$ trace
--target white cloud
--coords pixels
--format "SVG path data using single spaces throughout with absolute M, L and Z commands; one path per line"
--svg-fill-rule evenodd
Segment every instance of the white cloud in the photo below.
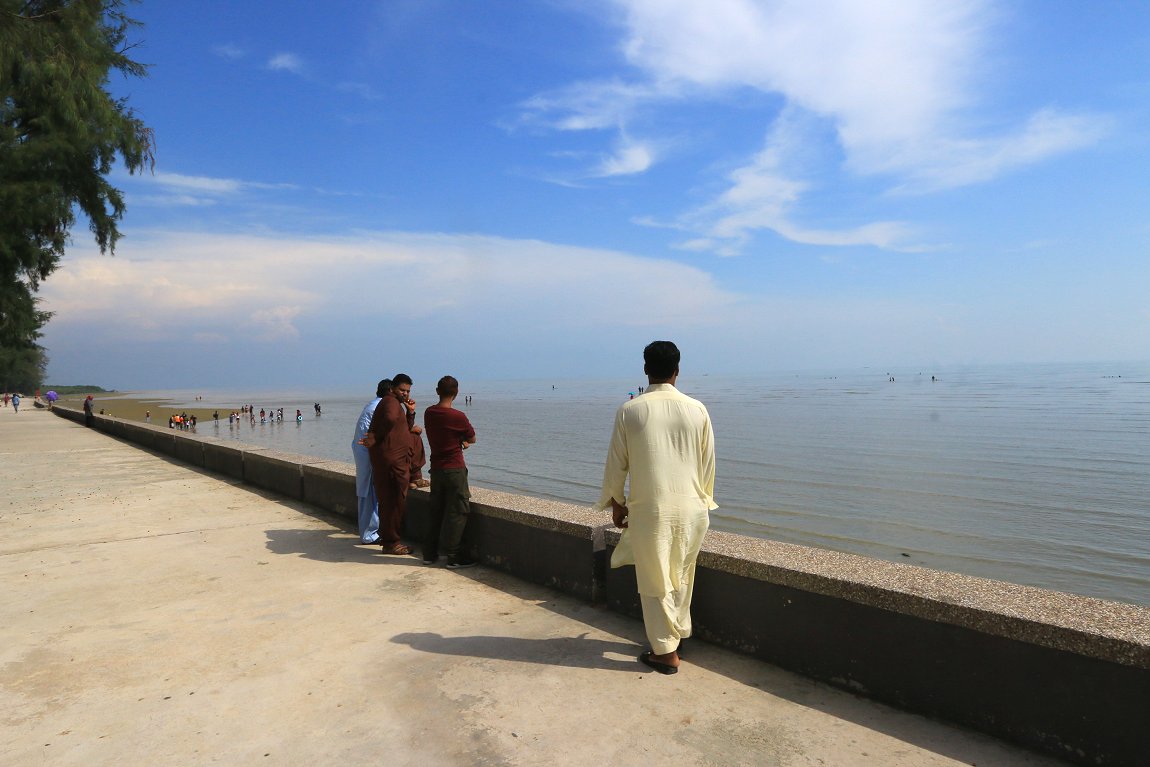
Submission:
M 604 159 L 592 173 L 593 177 L 608 177 L 638 174 L 648 170 L 655 160 L 655 154 L 652 146 L 648 143 L 634 141 L 624 137 L 619 143 L 614 154 Z
M 611 327 L 687 323 L 700 326 L 721 321 L 738 297 L 721 290 L 707 273 L 678 263 L 614 252 L 495 237 L 367 232 L 346 238 L 302 239 L 193 233 L 133 234 L 122 242 L 115 257 L 75 254 L 42 288 L 45 309 L 54 312 L 54 333 L 81 326 L 108 338 L 176 341 L 219 335 L 270 340 L 296 339 L 313 323 L 339 317 L 352 326 L 375 327 L 416 322 L 474 323 L 476 317 L 491 325 L 519 326 L 529 316 L 534 327 Z M 411 288 L 382 299 L 382 288 L 399 280 Z
M 146 182 L 149 178 L 159 185 L 173 189 L 218 194 L 232 193 L 240 190 L 245 183 L 235 179 L 227 179 L 197 176 L 189 176 L 180 174 L 163 172 L 157 172 L 151 176 L 141 176 Z
M 903 187 L 910 191 L 928 191 L 989 181 L 1011 170 L 1046 159 L 1055 155 L 1091 146 L 1108 133 L 1112 123 L 1107 117 L 1091 115 L 1064 115 L 1051 110 L 1041 110 L 1030 117 L 1025 125 L 1012 135 L 964 140 L 940 139 L 932 145 L 922 145 L 922 156 L 900 162 L 911 166 L 905 169 L 906 182 Z
M 302 74 L 304 70 L 304 65 L 302 60 L 298 55 L 291 53 L 278 53 L 270 58 L 267 63 L 267 67 L 274 71 L 287 71 L 296 74 Z
M 1129 311 L 1083 326 L 1088 311 L 1066 312 L 1064 306 L 1084 296 L 1060 285 L 1037 286 L 1022 304 L 992 300 L 994 288 L 972 287 L 956 302 L 931 291 L 916 299 L 836 293 L 793 295 L 786 287 L 743 294 L 724 289 L 709 272 L 673 261 L 528 240 L 478 236 L 374 232 L 327 238 L 129 232 L 114 258 L 96 255 L 94 246 L 76 247 L 41 289 L 42 308 L 55 313 L 44 340 L 58 364 L 78 377 L 99 372 L 122 385 L 168 388 L 198 381 L 217 386 L 291 379 L 331 384 L 355 379 L 401 359 L 427 381 L 442 373 L 444 363 L 483 371 L 486 377 L 551 375 L 554 371 L 630 370 L 637 350 L 653 337 L 671 338 L 690 351 L 693 370 L 711 372 L 882 364 L 894 360 L 960 361 L 1059 358 L 1066 345 L 1035 350 L 1034 339 L 1081 337 L 1080 347 L 1119 358 L 1133 346 L 1112 339 L 1145 338 L 1145 334 L 1114 333 Z M 163 360 L 156 356 L 169 349 L 177 359 Z
M 624 125 L 642 103 L 664 100 L 668 96 L 655 85 L 632 84 L 613 79 L 609 81 L 576 83 L 553 92 L 537 95 L 522 104 L 523 113 L 520 118 L 522 124 L 566 131 L 613 129 Z
M 621 51 L 638 74 L 629 82 L 619 79 L 580 83 L 531 99 L 525 106 L 525 121 L 562 130 L 634 130 L 645 112 L 686 100 L 725 99 L 746 89 L 783 98 L 782 117 L 764 113 L 764 126 L 777 119 L 797 123 L 783 127 L 792 134 L 783 143 L 774 129 L 761 152 L 730 175 L 727 190 L 683 219 L 702 226 L 698 234 L 727 239 L 720 248 L 737 251 L 755 229 L 769 229 L 795 241 L 819 244 L 895 246 L 907 233 L 899 223 L 871 222 L 836 231 L 797 225 L 792 218 L 801 200 L 818 192 L 807 169 L 791 166 L 792 156 L 819 152 L 823 160 L 857 176 L 882 178 L 893 189 L 918 193 L 988 181 L 1008 171 L 1095 143 L 1108 129 L 1105 118 L 1047 108 L 1030 115 L 1022 126 L 991 133 L 977 126 L 994 122 L 983 114 L 979 86 L 988 80 L 989 47 L 1001 19 L 990 0 L 811 0 L 802 3 L 777 0 L 612 0 L 622 18 Z
M 149 190 L 157 187 L 161 190 L 158 194 L 148 191 L 132 194 L 131 202 L 162 206 L 212 206 L 224 199 L 234 200 L 237 196 L 255 191 L 298 190 L 297 185 L 281 183 L 277 184 L 249 181 L 238 179 L 195 176 L 160 171 L 155 173 L 135 175 L 121 174 L 117 176 L 126 189 L 141 187 Z

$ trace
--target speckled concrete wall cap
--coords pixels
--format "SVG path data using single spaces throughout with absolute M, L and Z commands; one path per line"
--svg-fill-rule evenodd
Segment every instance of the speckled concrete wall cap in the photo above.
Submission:
M 1009 638 L 1141 668 L 1150 668 L 1150 608 L 891 562 L 829 550 L 712 531 L 708 533 L 698 565 L 734 574 Z M 609 544 L 618 540 L 617 531 L 608 531 Z

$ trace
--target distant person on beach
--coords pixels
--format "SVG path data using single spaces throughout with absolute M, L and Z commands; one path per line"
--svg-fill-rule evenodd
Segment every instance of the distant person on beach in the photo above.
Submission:
M 21 398 L 18 393 L 13 393 L 11 400 L 14 412 L 18 412 L 19 407 Z
M 649 381 L 643 396 L 624 402 L 617 412 L 604 473 L 602 492 L 596 510 L 612 509 L 612 523 L 624 531 L 610 562 L 612 567 L 634 565 L 645 629 L 652 649 L 639 655 L 639 661 L 661 674 L 674 674 L 679 670 L 679 643 L 692 633 L 690 610 L 697 556 L 709 525 L 709 511 L 714 508 L 715 453 L 711 421 L 705 406 L 674 388 L 679 372 L 680 352 L 672 341 L 654 341 L 644 349 L 644 369 Z M 630 494 L 625 495 L 628 477 Z
M 392 383 L 389 379 L 383 379 L 378 383 L 375 398 L 366 404 L 357 421 L 353 436 L 352 447 L 353 458 L 356 466 L 356 492 L 358 500 L 358 527 L 361 544 L 374 545 L 378 543 L 379 531 L 378 501 L 373 481 L 372 464 L 369 450 L 364 444 L 364 438 L 369 430 L 374 413 L 381 399 L 390 395 Z M 297 409 L 297 421 L 302 419 L 302 413 Z
M 9 393 L 5 392 L 3 396 L 3 403 L 4 407 L 8 406 L 10 401 L 10 397 Z
M 315 415 L 317 416 L 321 416 L 322 412 L 320 403 L 314 403 L 314 407 Z
M 365 441 L 372 464 L 373 481 L 378 501 L 379 527 L 379 541 L 385 554 L 405 555 L 412 552 L 400 540 L 410 482 L 413 447 L 411 432 L 414 422 L 415 401 L 410 398 L 412 380 L 408 375 L 401 373 L 393 377 L 391 395 L 382 398 L 373 415 Z
M 93 405 L 94 407 L 93 396 L 89 394 L 84 401 L 83 405 L 85 424 L 86 427 L 91 428 L 94 424 Z
M 423 564 L 434 565 L 441 554 L 447 555 L 447 568 L 456 569 L 474 566 L 476 562 L 460 550 L 470 509 L 468 474 L 462 451 L 476 443 L 475 431 L 466 415 L 452 406 L 460 388 L 456 378 L 444 375 L 437 384 L 438 404 L 427 408 L 424 415 L 424 422 L 431 453 L 430 476 L 431 480 L 427 527 L 422 548 Z

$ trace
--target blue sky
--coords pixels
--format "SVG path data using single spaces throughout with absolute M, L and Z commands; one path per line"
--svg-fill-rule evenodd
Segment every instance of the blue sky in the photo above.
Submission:
M 680 343 L 684 375 L 863 367 L 923 370 L 970 363 L 1137 360 L 1150 358 L 1150 6 L 1127 2 L 909 0 L 707 0 L 366 0 L 140 3 L 137 59 L 151 66 L 148 78 L 111 83 L 156 132 L 156 173 L 116 177 L 129 205 L 115 257 L 99 256 L 80 221 L 64 264 L 42 287 L 51 383 L 95 383 L 111 388 L 354 386 L 403 369 L 419 380 L 630 376 L 641 372 L 641 346 L 658 337 Z

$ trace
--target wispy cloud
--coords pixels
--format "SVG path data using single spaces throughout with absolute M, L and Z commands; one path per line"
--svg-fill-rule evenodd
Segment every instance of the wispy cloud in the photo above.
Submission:
M 669 94 L 667 90 L 654 84 L 627 83 L 617 79 L 608 81 L 576 83 L 555 91 L 537 95 L 524 102 L 519 120 L 522 125 L 566 131 L 613 129 L 626 124 L 639 108 L 648 103 L 663 101 Z
M 728 189 L 681 220 L 701 227 L 691 247 L 714 241 L 723 252 L 738 252 L 756 229 L 770 229 L 789 239 L 812 244 L 898 246 L 908 230 L 894 222 L 865 222 L 838 231 L 800 225 L 794 217 L 803 198 L 819 193 L 810 169 L 796 167 L 791 158 L 817 152 L 823 164 L 838 164 L 838 172 L 883 181 L 891 191 L 922 193 L 989 181 L 1011 170 L 1098 142 L 1110 125 L 1104 116 L 1072 113 L 1048 106 L 1027 117 L 1021 125 L 989 132 L 984 126 L 998 122 L 988 115 L 979 90 L 989 75 L 984 65 L 1001 20 L 990 0 L 871 0 L 813 0 L 799 4 L 780 0 L 714 0 L 703 5 L 692 0 L 613 0 L 622 20 L 621 50 L 636 76 L 579 83 L 535 97 L 524 104 L 523 123 L 559 130 L 618 130 L 621 142 L 650 114 L 680 102 L 724 99 L 743 90 L 782 97 L 785 109 L 763 114 L 764 126 L 784 119 L 787 141 L 780 141 L 778 128 L 769 131 L 764 148 L 727 177 Z M 626 155 L 617 154 L 599 170 L 630 167 Z M 630 163 L 647 169 L 655 157 L 642 163 L 635 154 Z
M 243 58 L 246 54 L 245 50 L 234 44 L 230 43 L 214 46 L 212 52 L 219 57 L 231 60 L 237 60 Z
M 899 190 L 912 192 L 933 191 L 989 181 L 1005 173 L 1063 153 L 1092 146 L 1111 131 L 1114 122 L 1108 116 L 1063 114 L 1051 109 L 1044 109 L 1035 113 L 1016 131 L 1007 135 L 968 139 L 940 138 L 917 147 L 917 157 L 894 158 L 895 170 L 902 170 L 905 180 Z M 875 161 L 878 168 L 882 159 Z
M 885 248 L 894 248 L 906 240 L 909 230 L 906 225 L 896 222 L 874 222 L 847 229 L 832 230 L 802 226 L 798 209 L 812 183 L 802 180 L 806 170 L 803 162 L 804 142 L 809 133 L 805 120 L 796 116 L 796 110 L 787 109 L 774 124 L 763 149 L 747 164 L 733 171 L 728 177 L 729 187 L 710 203 L 683 216 L 680 221 L 687 230 L 704 233 L 708 238 L 691 240 L 687 246 L 694 249 L 707 249 L 706 244 L 719 255 L 738 255 L 758 230 L 771 230 L 787 239 L 804 244 L 830 246 L 870 245 Z
M 274 55 L 267 61 L 267 67 L 274 71 L 287 71 L 296 74 L 303 74 L 305 69 L 303 61 L 297 54 L 282 52 Z
M 649 142 L 634 141 L 626 137 L 622 137 L 612 155 L 603 159 L 601 163 L 592 171 L 591 176 L 601 178 L 639 174 L 650 168 L 656 157 L 653 145 Z
M 219 194 L 225 194 L 239 191 L 246 184 L 240 180 L 187 175 L 165 172 L 156 172 L 151 178 L 156 184 L 170 189 Z M 149 177 L 143 176 L 146 181 Z
M 160 171 L 155 173 L 136 176 L 123 175 L 119 178 L 127 189 L 140 188 L 147 191 L 132 195 L 132 201 L 165 206 L 202 206 L 213 205 L 226 198 L 234 200 L 237 196 L 254 191 L 294 190 L 300 188 L 293 184 L 257 182 L 231 178 L 222 178 L 188 175 Z

